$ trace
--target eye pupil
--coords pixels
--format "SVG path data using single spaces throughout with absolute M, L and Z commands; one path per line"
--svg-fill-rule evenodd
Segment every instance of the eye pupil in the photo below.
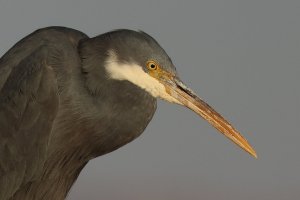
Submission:
M 153 70 L 158 70 L 156 69 L 160 66 L 154 61 L 151 60 L 147 62 L 146 65 L 148 69 Z

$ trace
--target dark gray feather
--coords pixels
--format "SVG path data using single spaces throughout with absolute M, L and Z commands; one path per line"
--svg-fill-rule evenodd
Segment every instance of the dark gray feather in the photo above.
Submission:
M 165 53 L 159 55 L 154 53 L 164 51 L 153 39 L 143 33 L 126 30 L 121 30 L 91 38 L 76 30 L 62 27 L 50 27 L 36 31 L 19 42 L 0 59 L 0 200 L 48 200 L 52 199 L 59 200 L 64 199 L 82 169 L 89 160 L 117 149 L 139 136 L 144 130 L 150 121 L 156 109 L 156 99 L 142 89 L 127 81 L 112 80 L 107 77 L 104 66 L 108 50 L 114 47 L 127 62 L 133 59 L 142 66 L 145 59 L 149 59 L 156 55 L 159 62 L 164 62 L 165 66 L 173 70 L 171 61 Z M 141 49 L 145 49 L 134 57 L 134 53 Z M 137 44 L 136 49 L 130 44 Z M 124 51 L 120 50 L 124 47 Z

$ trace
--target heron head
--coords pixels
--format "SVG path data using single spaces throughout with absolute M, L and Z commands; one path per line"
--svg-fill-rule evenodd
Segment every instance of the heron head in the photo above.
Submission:
M 256 152 L 237 130 L 217 112 L 200 98 L 180 80 L 176 72 L 176 69 L 168 55 L 158 43 L 152 37 L 145 33 L 127 30 L 118 30 L 109 33 L 109 40 L 111 41 L 107 52 L 107 57 L 105 63 L 105 68 L 109 78 L 121 81 L 128 81 L 134 84 L 150 94 L 154 97 L 158 98 L 187 107 L 205 119 L 214 127 L 228 138 L 253 156 L 257 157 Z

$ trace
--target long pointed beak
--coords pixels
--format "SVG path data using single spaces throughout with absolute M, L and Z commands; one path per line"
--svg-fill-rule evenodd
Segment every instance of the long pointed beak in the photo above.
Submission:
M 228 138 L 247 152 L 256 158 L 258 157 L 254 149 L 250 145 L 247 141 L 233 126 L 209 105 L 200 98 L 190 89 L 183 84 L 179 79 L 172 77 L 172 79 L 164 80 L 161 79 L 161 82 L 165 85 L 167 93 L 170 95 L 183 105 L 190 109 L 202 117 L 210 123 L 214 127 L 224 135 Z

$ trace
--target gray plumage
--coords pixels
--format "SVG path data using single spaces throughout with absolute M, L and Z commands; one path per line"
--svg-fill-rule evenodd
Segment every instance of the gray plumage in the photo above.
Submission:
M 118 30 L 110 32 L 91 38 L 76 30 L 62 27 L 50 27 L 36 31 L 20 41 L 0 59 L 0 200 L 63 200 L 83 168 L 89 160 L 115 150 L 133 140 L 142 133 L 152 118 L 156 108 L 156 98 L 161 98 L 167 101 L 185 106 L 206 120 L 219 131 L 254 157 L 258 157 L 256 152 L 242 135 L 225 119 L 204 101 L 200 98 L 179 79 L 171 60 L 166 53 L 152 37 L 143 32 L 127 30 Z
M 108 49 L 114 49 L 122 62 L 130 62 L 143 63 L 150 58 L 155 58 L 169 71 L 175 72 L 175 69 L 169 57 L 153 38 L 144 33 L 127 30 L 118 30 L 92 38 L 76 30 L 62 27 L 49 27 L 35 32 L 20 41 L 5 54 L 0 60 L 0 200 L 19 200 L 50 199 L 61 200 L 65 198 L 70 188 L 83 168 L 89 160 L 112 151 L 124 145 L 139 136 L 149 123 L 156 109 L 156 99 L 146 92 L 128 81 L 109 80 L 103 67 Z

